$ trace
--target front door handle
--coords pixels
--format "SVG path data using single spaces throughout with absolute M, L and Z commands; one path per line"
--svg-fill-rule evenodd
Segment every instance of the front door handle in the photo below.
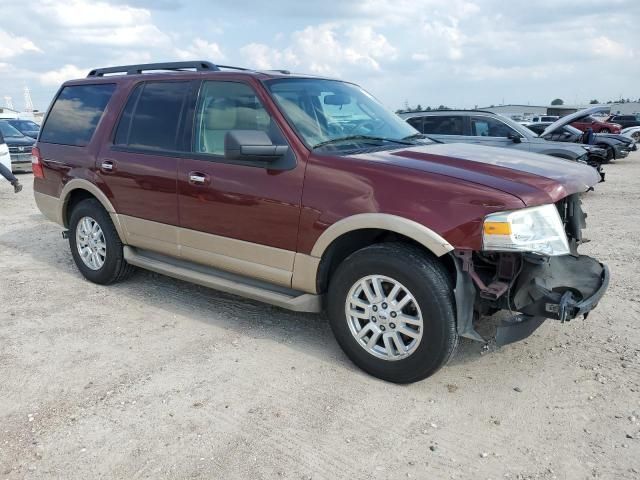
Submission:
M 104 172 L 110 172 L 114 170 L 115 168 L 114 162 L 111 160 L 104 160 L 101 164 L 101 170 Z
M 196 185 L 204 185 L 209 182 L 208 181 L 208 176 L 205 174 L 198 172 L 190 172 L 189 175 L 189 183 Z

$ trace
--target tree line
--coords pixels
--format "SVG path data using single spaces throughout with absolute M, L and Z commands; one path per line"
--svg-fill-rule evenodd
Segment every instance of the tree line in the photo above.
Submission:
M 408 101 L 404 101 L 403 108 L 396 110 L 396 113 L 417 112 L 439 110 L 451 110 L 451 108 L 445 105 L 440 105 L 436 107 L 427 106 L 423 107 L 420 103 L 413 107 L 409 105 Z M 638 102 L 640 103 L 640 96 L 638 99 L 622 98 L 615 100 L 609 100 L 605 102 L 601 102 L 597 99 L 591 99 L 588 104 L 616 104 Z M 549 104 L 556 106 L 565 104 L 564 100 L 560 98 L 556 98 Z M 492 104 L 489 108 L 497 106 Z

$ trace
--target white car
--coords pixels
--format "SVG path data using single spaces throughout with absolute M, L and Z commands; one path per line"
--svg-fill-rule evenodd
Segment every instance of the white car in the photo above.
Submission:
M 548 122 L 554 122 L 556 121 L 561 117 L 557 116 L 544 115 L 542 116 L 535 116 L 531 119 L 531 123 Z
M 11 165 L 11 160 L 8 147 L 4 139 L 0 133 L 0 164 L 4 165 L 7 168 L 11 171 L 12 170 Z
M 636 126 L 634 127 L 630 127 L 623 129 L 620 133 L 625 136 L 637 142 L 640 142 L 640 126 Z

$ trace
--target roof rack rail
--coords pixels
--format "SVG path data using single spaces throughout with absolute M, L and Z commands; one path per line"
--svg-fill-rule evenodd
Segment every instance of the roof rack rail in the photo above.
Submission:
M 217 65 L 220 69 L 224 68 L 225 69 L 237 70 L 242 71 L 253 71 L 253 70 L 248 68 L 240 67 L 225 65 Z
M 128 75 L 141 74 L 145 71 L 163 70 L 176 71 L 194 70 L 199 71 L 220 71 L 219 66 L 207 61 L 186 61 L 182 62 L 167 62 L 119 66 L 95 69 L 90 71 L 87 77 L 102 77 L 108 74 L 115 74 L 119 73 Z M 229 69 L 234 67 L 225 67 Z
M 291 74 L 291 71 L 284 69 L 271 69 L 266 71 L 275 72 L 276 72 L 287 75 Z

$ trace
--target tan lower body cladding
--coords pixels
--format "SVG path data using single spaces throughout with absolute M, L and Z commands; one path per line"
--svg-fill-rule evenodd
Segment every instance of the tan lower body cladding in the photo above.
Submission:
M 105 198 L 99 198 L 110 215 L 123 243 L 135 247 L 190 261 L 308 293 L 316 293 L 316 274 L 320 259 L 311 256 L 290 251 L 187 229 L 115 213 Z M 63 202 L 58 198 L 34 191 L 35 201 L 40 211 L 50 220 L 65 227 Z
M 252 278 L 310 293 L 316 293 L 316 273 L 320 259 L 290 251 L 230 238 L 150 221 L 124 215 L 112 214 L 123 229 L 123 242 L 129 245 L 197 263 Z

